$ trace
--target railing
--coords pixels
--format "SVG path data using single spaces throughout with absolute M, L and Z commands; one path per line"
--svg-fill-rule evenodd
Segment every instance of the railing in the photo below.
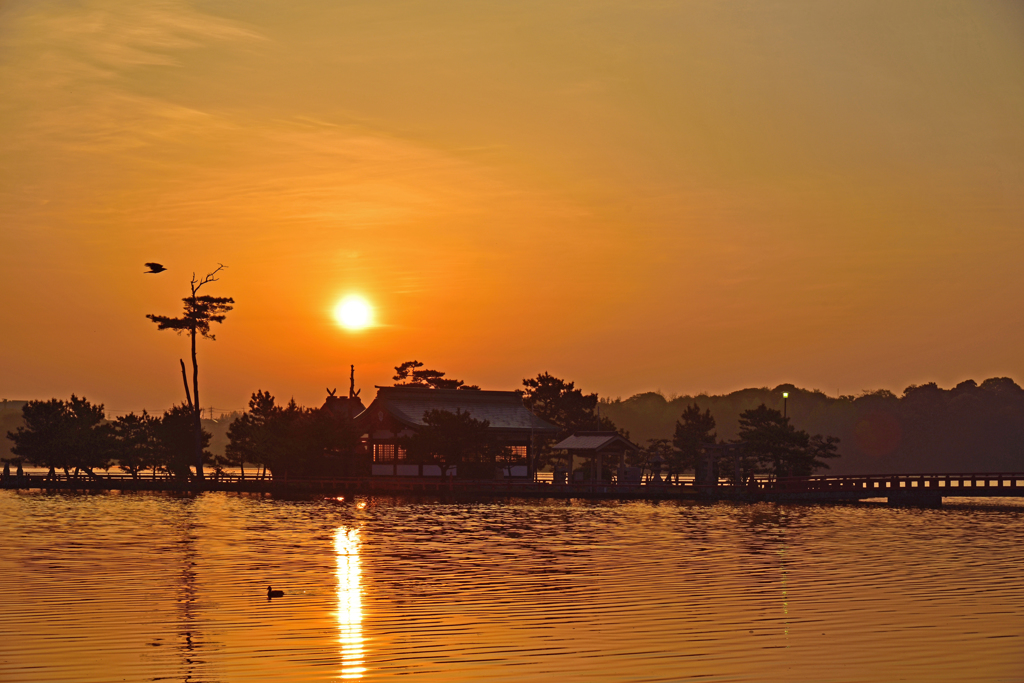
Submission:
M 999 489 L 1018 489 L 1024 487 L 1024 473 L 936 473 L 926 474 L 793 477 L 760 482 L 758 487 L 777 492 L 822 491 L 877 491 L 880 496 L 893 492 L 929 491 L 933 493 L 939 492 L 945 495 L 955 495 L 953 491 L 967 495 L 973 491 Z
M 129 481 L 146 482 L 180 482 L 189 481 L 164 472 L 159 472 L 155 475 L 149 471 L 136 476 L 126 473 L 95 473 L 91 475 L 87 472 L 81 471 L 76 475 L 57 472 L 52 475 L 35 472 L 27 472 L 21 475 L 20 480 L 35 482 L 74 483 L 102 482 L 106 481 L 123 482 Z M 226 473 L 221 475 L 206 474 L 206 481 L 231 482 L 243 481 L 239 475 Z M 246 476 L 244 481 L 269 481 L 273 479 L 268 475 L 265 479 L 255 476 Z M 2 479 L 6 481 L 15 481 L 20 478 L 15 472 Z
M 715 485 L 697 485 L 690 481 L 651 483 L 590 482 L 557 484 L 550 480 L 509 479 L 493 479 L 475 480 L 440 477 L 371 477 L 304 478 L 268 475 L 264 478 L 250 475 L 243 478 L 239 473 L 207 474 L 203 482 L 205 488 L 285 487 L 300 489 L 327 489 L 359 488 L 384 491 L 438 491 L 469 490 L 483 492 L 547 491 L 553 493 L 584 492 L 609 493 L 614 491 L 659 490 L 715 490 Z M 126 473 L 65 474 L 61 471 L 50 475 L 36 472 L 0 478 L 0 483 L 10 487 L 33 488 L 140 488 L 185 488 L 197 483 L 193 480 L 178 478 L 163 472 L 155 474 L 145 473 L 136 477 Z M 733 488 L 732 483 L 722 480 L 717 487 L 724 489 Z
M 705 495 L 721 496 L 778 495 L 816 493 L 862 498 L 883 497 L 898 494 L 922 494 L 948 496 L 997 495 L 1024 495 L 1024 473 L 960 473 L 790 477 L 776 478 L 763 476 L 739 483 L 723 479 L 714 484 L 699 484 L 689 478 L 673 481 L 629 483 L 612 481 L 606 482 L 559 483 L 517 479 L 469 480 L 438 477 L 373 477 L 303 478 L 247 476 L 243 479 L 239 473 L 209 474 L 201 485 L 160 472 L 155 478 L 151 473 L 136 477 L 126 473 L 84 474 L 77 475 L 26 473 L 19 477 L 15 474 L 0 478 L 3 488 L 62 489 L 88 489 L 183 490 L 199 488 L 208 490 L 261 491 L 286 490 L 328 492 L 349 490 L 386 493 L 438 493 L 455 492 L 486 495 L 540 495 L 565 496 L 578 495 L 667 496 Z

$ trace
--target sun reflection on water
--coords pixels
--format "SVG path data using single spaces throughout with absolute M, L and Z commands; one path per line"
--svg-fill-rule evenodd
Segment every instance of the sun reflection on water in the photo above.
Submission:
M 359 541 L 358 530 L 344 527 L 336 529 L 334 542 L 336 555 L 338 587 L 338 608 L 337 615 L 341 663 L 340 679 L 355 679 L 362 678 L 365 671 L 364 663 L 364 640 L 362 632 L 361 589 L 361 572 L 359 554 Z

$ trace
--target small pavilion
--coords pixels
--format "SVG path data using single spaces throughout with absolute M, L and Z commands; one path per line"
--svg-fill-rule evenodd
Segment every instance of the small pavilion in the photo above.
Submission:
M 616 431 L 579 431 L 552 446 L 552 449 L 568 451 L 571 457 L 578 455 L 589 459 L 589 473 L 583 473 L 583 480 L 591 482 L 602 481 L 602 462 L 617 462 L 618 466 L 619 480 L 624 483 L 632 479 L 626 471 L 639 468 L 626 468 L 625 463 L 626 454 L 637 452 L 641 449 Z M 638 475 L 635 482 L 639 483 Z

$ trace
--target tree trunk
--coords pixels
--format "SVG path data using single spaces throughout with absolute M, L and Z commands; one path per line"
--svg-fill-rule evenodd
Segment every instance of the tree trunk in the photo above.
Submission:
M 193 408 L 192 399 L 190 394 L 190 390 L 187 378 L 187 372 L 183 360 L 179 359 L 185 392 L 186 404 L 191 411 Z
M 195 437 L 196 479 L 201 482 L 204 478 L 202 456 L 202 430 L 200 414 L 200 398 L 198 386 L 198 367 L 196 347 L 196 329 L 193 325 L 191 332 L 191 354 L 193 370 L 193 404 Z
M 241 459 L 240 460 L 241 480 L 243 481 L 245 480 L 244 459 L 245 458 Z

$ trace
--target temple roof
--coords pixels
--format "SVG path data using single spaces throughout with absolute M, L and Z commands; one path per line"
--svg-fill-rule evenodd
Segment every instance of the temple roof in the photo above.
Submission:
M 550 448 L 559 449 L 585 451 L 620 450 L 624 449 L 631 450 L 639 450 L 641 449 L 615 431 L 594 431 L 590 432 L 580 431 L 555 444 Z
M 326 410 L 337 416 L 343 416 L 350 419 L 354 418 L 363 412 L 366 408 L 358 396 L 345 397 L 347 396 L 338 397 L 333 395 L 329 395 L 322 406 L 320 410 Z
M 492 429 L 553 434 L 561 429 L 535 416 L 523 403 L 522 393 L 513 391 L 500 391 L 437 389 L 414 387 L 378 387 L 377 396 L 367 409 L 357 417 L 357 421 L 370 425 L 385 412 L 400 422 L 414 428 L 425 426 L 423 416 L 428 411 L 437 409 L 452 412 L 460 411 L 469 414 L 475 419 L 488 421 Z

